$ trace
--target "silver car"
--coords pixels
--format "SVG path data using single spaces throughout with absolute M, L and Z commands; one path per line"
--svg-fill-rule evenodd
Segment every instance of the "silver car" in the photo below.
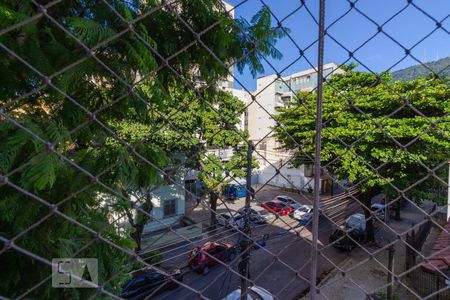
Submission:
M 258 286 L 250 286 L 248 290 L 248 294 L 246 298 L 249 300 L 273 300 L 274 298 L 272 294 L 270 292 L 263 288 Z M 240 300 L 241 298 L 241 291 L 240 289 L 236 289 L 221 300 Z
M 313 206 L 311 205 L 300 205 L 300 207 L 296 209 L 293 213 L 293 218 L 299 220 L 301 219 L 303 215 L 314 212 L 313 211 Z
M 228 228 L 237 228 L 241 227 L 242 219 L 242 215 L 238 212 L 230 211 L 232 212 L 226 212 L 218 214 L 216 218 L 218 224 Z
M 298 209 L 301 205 L 302 204 L 300 204 L 292 198 L 288 196 L 282 195 L 280 195 L 275 197 L 275 200 L 278 200 L 290 206 L 294 210 Z
M 275 219 L 274 215 L 269 213 L 267 210 L 260 206 L 252 205 L 250 208 L 250 221 L 251 221 L 258 224 L 269 222 Z M 240 208 L 239 213 L 243 215 L 244 213 L 245 208 Z

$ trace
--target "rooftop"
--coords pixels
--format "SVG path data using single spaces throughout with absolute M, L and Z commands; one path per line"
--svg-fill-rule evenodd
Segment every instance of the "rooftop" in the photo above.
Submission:
M 432 249 L 432 253 L 427 263 L 423 263 L 421 266 L 431 272 L 436 272 L 436 268 L 441 271 L 446 271 L 450 269 L 450 248 L 447 247 L 450 245 L 450 235 L 447 233 L 450 232 L 450 221 L 444 226 L 444 230 L 441 231 L 436 240 Z
M 298 72 L 288 75 L 282 76 L 283 79 L 286 80 L 297 77 L 309 74 L 316 73 L 317 71 L 317 67 L 313 67 L 315 68 L 312 68 Z M 327 63 L 329 64 L 324 64 L 323 68 L 326 69 L 332 68 L 336 68 L 339 66 L 335 63 Z M 257 79 L 259 79 L 276 75 L 277 74 L 269 74 L 271 75 L 266 75 L 257 77 Z

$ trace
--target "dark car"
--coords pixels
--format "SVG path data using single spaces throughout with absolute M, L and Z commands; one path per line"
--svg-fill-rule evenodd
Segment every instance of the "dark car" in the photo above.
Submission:
M 285 204 L 285 203 L 278 200 L 271 200 L 273 201 L 266 202 L 261 204 L 261 206 L 271 213 L 274 213 L 280 216 L 289 215 L 293 212 L 293 210 L 291 206 Z
M 364 233 L 361 232 L 353 229 L 350 230 L 346 236 L 345 232 L 341 229 L 336 229 L 332 234 L 329 239 L 329 243 L 333 243 L 333 246 L 342 250 L 346 251 L 350 251 L 358 245 L 355 242 L 355 241 L 359 243 L 363 241 L 365 237 Z
M 136 277 L 129 280 L 124 284 L 120 297 L 127 299 L 137 300 L 146 298 L 151 294 L 158 294 L 169 289 L 170 290 L 174 289 L 178 287 L 178 283 L 172 280 L 167 276 L 158 272 L 153 272 Z M 175 280 L 179 281 L 183 281 L 183 276 L 179 270 L 176 270 L 172 275 Z
M 219 242 L 211 241 L 206 243 L 200 247 L 196 247 L 190 252 L 188 265 L 193 269 L 200 273 L 205 274 L 209 272 L 210 268 L 220 264 L 218 261 L 232 261 L 236 256 L 237 251 L 235 247 L 232 243 L 228 242 Z M 215 259 L 211 258 L 214 257 Z

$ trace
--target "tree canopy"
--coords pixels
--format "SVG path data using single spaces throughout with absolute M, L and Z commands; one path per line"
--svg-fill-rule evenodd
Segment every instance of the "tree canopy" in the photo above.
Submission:
M 403 191 L 405 197 L 419 201 L 423 199 L 439 201 L 446 181 L 446 162 L 449 158 L 450 113 L 450 90 L 448 83 L 431 77 L 421 78 L 408 82 L 391 81 L 391 74 L 373 74 L 353 70 L 351 66 L 345 73 L 333 75 L 324 85 L 323 104 L 323 120 L 321 162 L 336 180 L 347 180 L 362 191 L 361 200 L 366 207 L 370 207 L 370 199 L 375 194 L 382 191 L 395 200 Z M 304 163 L 304 153 L 314 156 L 314 143 L 316 104 L 316 93 L 301 92 L 297 99 L 289 103 L 289 107 L 279 109 L 278 121 L 283 125 L 275 129 L 278 137 L 284 144 L 286 148 L 299 150 L 294 164 L 298 165 Z
M 152 165 L 161 168 L 173 163 L 172 151 L 190 152 L 193 148 L 181 136 L 185 134 L 194 141 L 204 139 L 215 145 L 236 144 L 236 139 L 230 130 L 218 135 L 211 134 L 222 125 L 230 112 L 243 106 L 236 99 L 216 90 L 217 82 L 227 76 L 230 70 L 222 65 L 239 59 L 255 73 L 262 71 L 261 58 L 265 56 L 279 57 L 274 45 L 281 35 L 278 28 L 272 28 L 268 10 L 263 8 L 249 24 L 240 20 L 242 33 L 224 12 L 219 1 L 211 0 L 192 1 L 182 0 L 175 6 L 165 1 L 109 1 L 83 0 L 57 2 L 39 1 L 41 5 L 49 5 L 41 16 L 41 8 L 30 2 L 6 0 L 0 4 L 0 28 L 5 29 L 24 22 L 22 26 L 4 32 L 0 37 L 3 54 L 0 59 L 3 68 L 0 74 L 0 105 L 6 117 L 0 115 L 0 174 L 7 175 L 9 184 L 0 185 L 0 232 L 2 237 L 14 240 L 15 244 L 51 261 L 55 257 L 98 257 L 101 283 L 125 266 L 131 257 L 95 238 L 92 233 L 56 214 L 49 208 L 56 204 L 59 212 L 83 224 L 119 246 L 133 250 L 136 243 L 116 225 L 114 206 L 106 206 L 99 194 L 107 194 L 126 201 L 132 192 L 157 184 L 161 176 Z M 1 274 L 0 287 L 3 296 L 16 297 L 51 274 L 49 267 L 10 249 L 0 255 Z M 85 298 L 93 291 L 80 289 L 53 289 L 46 283 L 28 296 L 39 298 Z M 110 280 L 105 288 L 117 294 L 123 275 Z M 263 46 L 257 52 L 253 43 L 243 43 L 245 38 L 260 38 Z M 220 118 L 212 113 L 211 105 L 226 106 L 230 109 L 219 109 Z M 35 199 L 14 188 L 12 184 L 34 195 Z M 31 23 L 25 20 L 38 15 Z M 183 20 L 190 24 L 190 28 L 184 25 Z

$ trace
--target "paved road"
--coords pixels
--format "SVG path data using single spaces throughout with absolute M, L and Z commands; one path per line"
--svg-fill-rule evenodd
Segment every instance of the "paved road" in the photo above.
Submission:
M 250 262 L 250 277 L 258 285 L 265 288 L 275 295 L 277 299 L 293 299 L 304 291 L 310 284 L 296 276 L 296 272 L 308 280 L 310 269 L 309 260 L 311 248 L 309 243 L 312 239 L 310 226 L 293 228 L 298 225 L 298 221 L 285 216 L 275 221 L 271 224 L 260 225 L 253 228 L 252 233 L 253 238 L 268 233 L 270 237 L 265 248 L 252 251 Z M 205 275 L 198 274 L 188 269 L 184 277 L 184 282 L 192 288 L 202 292 L 203 296 L 212 299 L 220 299 L 240 286 L 240 277 L 236 274 L 222 266 L 217 266 L 211 270 L 209 274 Z M 346 217 L 359 209 L 359 205 L 348 199 L 324 197 L 321 201 L 322 209 L 332 220 L 322 217 L 319 226 L 319 246 L 325 246 L 328 242 L 328 238 L 335 227 L 334 223 L 341 225 Z M 181 245 L 162 252 L 164 259 L 162 265 L 169 268 L 186 266 L 187 255 L 194 245 Z M 335 264 L 339 264 L 347 255 L 332 247 L 328 247 L 324 252 L 323 256 L 319 256 L 318 265 L 318 276 L 334 267 L 324 256 L 325 256 Z M 259 202 L 265 202 L 280 194 L 290 195 L 299 202 L 306 205 L 311 201 L 296 194 L 292 194 L 274 189 L 264 189 L 256 195 Z M 239 234 L 228 229 L 222 228 L 211 236 L 206 235 L 195 243 L 199 245 L 209 240 L 226 239 L 237 243 L 239 239 Z M 177 290 L 162 293 L 157 299 L 198 299 L 198 294 L 180 286 Z M 237 210 L 243 206 L 244 200 L 242 199 L 228 205 L 230 209 Z M 223 205 L 218 207 L 218 212 L 227 211 Z M 233 270 L 237 273 L 237 263 L 233 263 Z M 201 214 L 199 213 L 194 218 L 201 219 Z M 206 211 L 204 215 L 206 219 L 210 212 Z
M 250 275 L 257 285 L 261 286 L 267 289 L 279 299 L 292 299 L 303 291 L 308 287 L 308 283 L 296 276 L 295 272 L 298 270 L 303 277 L 309 279 L 310 266 L 308 261 L 310 250 L 310 246 L 308 242 L 311 238 L 311 233 L 309 228 L 297 228 L 296 232 L 300 232 L 301 238 L 290 232 L 278 236 L 274 236 L 268 240 L 265 250 L 261 249 L 252 251 L 252 255 L 250 261 Z M 184 282 L 196 290 L 201 290 L 203 295 L 211 299 L 220 299 L 240 285 L 240 277 L 222 266 L 218 266 L 210 271 L 208 275 L 203 275 L 190 271 L 187 272 L 184 278 Z M 182 287 L 174 291 L 161 295 L 158 299 L 196 299 L 197 295 L 193 292 Z M 331 248 L 327 253 L 328 258 L 337 263 L 345 258 L 345 254 L 337 251 Z M 328 234 L 331 230 L 330 222 L 324 221 L 320 224 L 320 237 L 328 239 Z M 280 228 L 275 224 L 255 229 L 255 233 L 267 232 L 268 227 L 274 227 L 281 234 Z M 319 264 L 319 274 L 324 270 L 330 268 L 330 265 L 322 258 Z M 237 241 L 239 235 L 234 235 L 231 240 Z M 276 261 L 271 253 L 278 257 L 280 261 Z M 237 263 L 233 265 L 233 269 L 237 272 Z M 183 263 L 183 257 L 180 257 L 179 262 Z M 184 263 L 187 257 L 184 256 Z M 170 264 L 170 260 L 166 262 Z

